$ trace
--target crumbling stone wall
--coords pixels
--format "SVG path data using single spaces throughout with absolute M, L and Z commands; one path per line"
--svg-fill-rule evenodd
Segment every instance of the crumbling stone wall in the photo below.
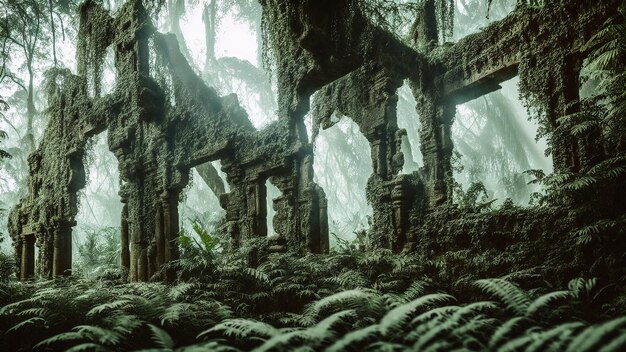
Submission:
M 67 72 L 51 72 L 48 76 L 50 86 L 48 90 L 49 118 L 49 126 L 43 136 L 44 143 L 28 157 L 30 177 L 28 197 L 22 200 L 11 212 L 9 224 L 19 267 L 19 276 L 24 279 L 34 276 L 37 269 L 38 276 L 46 278 L 70 273 L 72 256 L 71 230 L 78 212 L 78 191 L 85 187 L 86 177 L 83 161 L 89 138 L 105 129 L 102 117 L 102 110 L 98 103 L 85 98 L 86 92 L 82 79 Z M 38 248 L 38 257 L 39 267 L 35 269 L 35 243 Z M 91 111 L 89 116 L 84 116 L 84 111 Z
M 279 91 L 279 120 L 257 132 L 234 94 L 221 97 L 198 77 L 185 59 L 174 36 L 156 32 L 140 0 L 128 0 L 114 18 L 95 1 L 87 0 L 81 7 L 78 75 L 64 74 L 65 81 L 50 92 L 50 121 L 39 149 L 29 158 L 30 172 L 29 194 L 10 214 L 10 227 L 23 279 L 34 276 L 34 244 L 40 248 L 38 276 L 49 277 L 68 273 L 71 266 L 71 232 L 78 205 L 77 192 L 85 185 L 84 156 L 89 137 L 108 129 L 109 145 L 119 162 L 123 208 L 121 228 L 122 264 L 129 268 L 130 281 L 144 281 L 158 273 L 162 265 L 177 258 L 178 202 L 193 167 L 219 159 L 231 190 L 227 192 L 216 185 L 233 249 L 249 240 L 267 237 L 266 180 L 275 185 L 283 194 L 274 200 L 274 228 L 279 236 L 269 240 L 269 251 L 322 252 L 328 251 L 328 225 L 325 193 L 313 180 L 313 145 L 317 131 L 309 141 L 303 119 L 310 107 L 310 96 L 318 90 L 313 110 L 315 131 L 333 126 L 332 116 L 352 117 L 370 143 L 373 169 L 366 192 L 374 213 L 368 235 L 370 248 L 411 249 L 422 240 L 424 223 L 438 207 L 451 203 L 452 181 L 450 161 L 453 147 L 450 136 L 456 105 L 499 88 L 499 83 L 519 73 L 523 96 L 548 119 L 546 134 L 556 127 L 558 118 L 576 107 L 578 82 L 566 81 L 577 76 L 584 43 L 617 8 L 617 1 L 575 3 L 551 1 L 543 8 L 520 8 L 505 19 L 453 45 L 438 45 L 436 0 L 425 0 L 414 22 L 412 44 L 407 44 L 371 22 L 357 0 L 262 0 L 266 51 L 272 55 Z M 397 128 L 397 90 L 407 79 L 417 100 L 424 167 L 418 172 L 401 176 L 404 159 L 400 146 L 405 130 Z M 114 92 L 100 97 L 101 62 L 108 47 L 114 47 L 117 80 Z M 556 167 L 575 167 L 578 147 L 568 138 L 553 142 Z M 538 70 L 549 63 L 550 70 Z

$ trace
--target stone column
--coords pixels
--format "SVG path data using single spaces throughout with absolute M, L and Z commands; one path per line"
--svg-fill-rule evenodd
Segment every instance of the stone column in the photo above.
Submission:
M 29 234 L 23 234 L 21 240 L 21 245 L 18 247 L 21 247 L 21 266 L 20 270 L 21 276 L 21 280 L 26 280 L 34 278 L 35 268 L 35 235 L 31 233 Z
M 121 266 L 130 269 L 130 262 L 129 239 L 129 232 L 128 219 L 127 221 L 128 215 L 128 206 L 125 202 L 122 209 L 121 222 L 120 232 L 121 250 Z
M 179 224 L 178 206 L 179 198 L 179 192 L 170 190 L 163 193 L 162 197 L 163 217 L 163 227 L 164 231 L 163 236 L 164 246 L 163 255 L 164 257 L 163 262 L 168 263 L 179 258 L 178 244 Z M 175 280 L 175 273 L 169 270 L 166 274 L 166 282 L 172 282 Z
M 64 220 L 56 222 L 53 232 L 54 239 L 53 264 L 53 277 L 71 275 L 72 254 L 71 231 L 72 224 Z
M 247 204 L 248 226 L 247 233 L 243 238 L 262 237 L 267 237 L 267 206 L 266 201 L 267 193 L 264 180 L 258 177 L 255 177 L 247 182 L 246 191 Z
M 163 215 L 162 206 L 157 206 L 157 211 L 155 215 L 155 228 L 156 250 L 156 270 L 158 271 L 165 261 L 165 249 L 166 245 L 164 229 L 164 219 Z
M 319 234 L 320 242 L 320 253 L 327 254 L 329 251 L 329 227 L 328 223 L 327 200 L 324 190 L 318 186 L 316 188 L 318 194 L 319 204 L 319 226 L 320 236 Z

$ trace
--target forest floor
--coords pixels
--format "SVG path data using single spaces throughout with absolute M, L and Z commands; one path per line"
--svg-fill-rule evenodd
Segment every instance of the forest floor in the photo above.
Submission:
M 125 282 L 126 273 L 118 269 L 102 267 L 88 274 L 76 274 L 72 278 L 22 283 L 9 278 L 0 283 L 0 344 L 3 350 L 70 351 L 120 351 L 124 350 L 185 351 L 319 351 L 622 351 L 626 349 L 626 316 L 623 309 L 624 299 L 612 285 L 604 285 L 592 278 L 572 278 L 568 287 L 553 287 L 532 270 L 514 272 L 504 277 L 477 279 L 468 275 L 455 280 L 437 275 L 438 263 L 425 263 L 412 255 L 397 255 L 384 250 L 362 253 L 348 246 L 330 254 L 298 257 L 287 254 L 271 254 L 269 259 L 255 268 L 248 266 L 245 252 L 227 255 L 210 252 L 192 259 L 181 259 L 169 267 L 179 273 L 175 284 Z

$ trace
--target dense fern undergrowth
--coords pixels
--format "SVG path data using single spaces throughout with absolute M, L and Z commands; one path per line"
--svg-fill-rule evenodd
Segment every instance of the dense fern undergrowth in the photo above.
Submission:
M 347 248 L 332 254 L 297 257 L 287 254 L 272 254 L 270 260 L 254 268 L 247 266 L 248 258 L 243 254 L 217 254 L 213 251 L 194 259 L 182 259 L 172 265 L 180 272 L 177 282 L 171 285 L 160 283 L 125 283 L 125 273 L 117 269 L 103 269 L 88 278 L 77 276 L 63 280 L 23 283 L 6 279 L 0 287 L 0 344 L 3 350 L 70 351 L 174 350 L 187 351 L 292 351 L 404 351 L 620 351 L 626 349 L 626 317 L 620 307 L 620 296 L 613 286 L 600 285 L 595 279 L 575 278 L 565 287 L 552 287 L 531 270 L 516 272 L 505 277 L 479 280 L 464 278 L 451 282 L 438 282 L 425 276 L 422 264 L 413 255 L 396 255 L 384 250 L 362 253 Z

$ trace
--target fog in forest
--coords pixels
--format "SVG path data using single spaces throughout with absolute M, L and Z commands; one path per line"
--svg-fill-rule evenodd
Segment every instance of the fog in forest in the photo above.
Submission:
M 603 351 L 626 352 L 626 1 L 493 0 L 0 0 L 0 351 Z

